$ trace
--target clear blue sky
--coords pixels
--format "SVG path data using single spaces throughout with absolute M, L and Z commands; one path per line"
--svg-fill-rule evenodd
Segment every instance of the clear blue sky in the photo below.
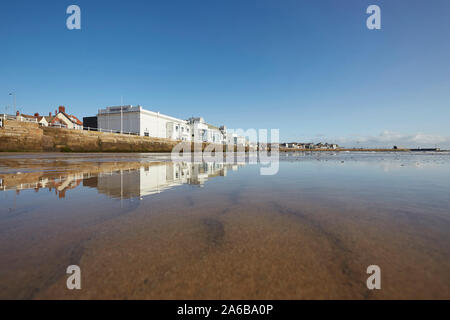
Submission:
M 209 123 L 236 128 L 280 128 L 281 140 L 327 140 L 350 144 L 357 140 L 375 144 L 381 141 L 389 144 L 397 138 L 425 144 L 420 137 L 432 144 L 434 138 L 444 145 L 449 142 L 450 132 L 450 0 L 347 1 L 327 0 L 306 1 L 294 0 L 181 0 L 139 1 L 59 0 L 55 1 L 2 1 L 0 5 L 0 112 L 13 103 L 9 91 L 17 92 L 17 104 L 24 113 L 47 113 L 56 109 L 58 105 L 65 105 L 69 112 L 81 117 L 95 114 L 97 109 L 119 104 L 123 94 L 125 104 L 140 104 L 149 109 L 178 117 L 203 116 Z M 366 9 L 371 3 L 381 6 L 382 30 L 366 29 Z M 81 30 L 67 30 L 66 25 L 66 7 L 75 3 L 81 7 Z

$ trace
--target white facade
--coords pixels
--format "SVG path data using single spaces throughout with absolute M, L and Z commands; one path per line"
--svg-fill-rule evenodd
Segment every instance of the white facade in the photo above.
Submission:
M 107 131 L 122 132 L 138 134 L 139 135 L 141 131 L 140 116 L 140 107 L 126 106 L 121 107 L 108 107 L 105 109 L 100 109 L 97 116 L 98 124 L 98 128 L 102 131 Z
M 236 133 L 233 132 L 233 130 L 229 130 L 224 126 L 220 126 L 220 130 L 222 134 L 224 143 L 228 145 L 237 145 L 241 146 L 249 144 L 247 142 L 246 137 L 242 136 L 240 136 Z
M 188 122 L 191 128 L 192 134 L 192 140 L 196 142 L 205 142 L 217 144 L 221 144 L 225 143 L 224 135 L 221 129 L 206 123 L 202 117 L 197 118 L 189 118 Z
M 208 126 L 205 122 L 203 118 L 199 117 L 201 118 L 189 118 L 188 122 L 191 128 L 192 133 L 191 135 L 192 141 L 197 142 L 206 142 L 207 140 L 207 136 Z
M 222 133 L 219 128 L 215 127 L 211 125 L 208 125 L 207 138 L 207 142 L 210 142 L 216 144 L 223 144 L 225 141 Z
M 186 120 L 179 119 L 156 112 L 143 109 L 141 106 L 130 106 L 125 106 L 109 107 L 99 110 L 97 117 L 98 121 L 98 128 L 105 131 L 131 133 L 143 136 L 148 136 L 158 138 L 166 138 L 176 140 L 190 140 L 190 130 Z
M 226 144 L 231 145 L 241 145 L 239 146 L 245 145 L 247 144 L 246 139 L 244 136 L 239 136 L 238 134 L 234 133 L 227 132 L 224 136 L 225 137 L 224 140 Z
M 168 122 L 166 125 L 167 138 L 175 140 L 190 141 L 191 139 L 191 129 L 190 125 L 186 122 Z
M 173 140 L 203 142 L 218 144 L 246 144 L 245 138 L 232 134 L 227 135 L 225 127 L 218 128 L 206 123 L 203 118 L 191 118 L 187 120 L 179 119 L 152 111 L 146 110 L 140 106 L 127 106 L 108 107 L 105 109 L 100 109 L 97 116 L 99 131 L 106 131 L 130 133 L 142 136 L 146 136 L 158 138 L 165 138 Z
M 40 120 L 38 120 L 38 122 L 41 126 L 45 126 L 47 127 L 49 125 L 48 122 L 45 117 L 42 116 Z

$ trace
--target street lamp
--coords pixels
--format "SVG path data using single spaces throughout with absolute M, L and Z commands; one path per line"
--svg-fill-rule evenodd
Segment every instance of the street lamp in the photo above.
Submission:
M 123 96 L 121 96 L 121 100 L 120 113 L 121 111 L 120 116 L 120 132 L 122 135 L 123 131 Z
M 9 93 L 9 95 L 13 96 L 14 111 L 14 116 L 16 113 L 16 94 L 14 93 Z

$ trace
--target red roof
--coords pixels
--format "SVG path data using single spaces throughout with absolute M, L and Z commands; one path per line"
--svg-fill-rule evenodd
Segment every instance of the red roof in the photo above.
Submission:
M 82 127 L 83 124 L 76 116 L 72 115 L 68 115 L 67 113 L 63 112 L 58 112 L 61 113 L 67 117 L 70 121 L 78 125 L 81 125 Z
M 59 119 L 55 116 L 38 116 L 38 117 L 31 115 L 21 114 L 21 116 L 25 118 L 36 119 L 39 121 L 41 121 L 43 117 L 44 118 L 50 123 L 54 123 L 56 122 L 55 119 Z M 68 113 L 62 112 L 58 112 L 58 114 L 61 113 L 70 121 L 75 124 L 78 125 L 82 126 L 83 124 L 76 116 L 67 114 Z M 61 122 L 62 123 L 60 120 L 57 120 L 57 122 Z

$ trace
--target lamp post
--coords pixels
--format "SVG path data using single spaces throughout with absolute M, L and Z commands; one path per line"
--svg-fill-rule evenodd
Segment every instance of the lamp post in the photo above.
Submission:
M 16 94 L 14 93 L 9 93 L 9 95 L 13 96 L 14 113 L 15 116 L 16 113 Z
M 121 96 L 121 100 L 120 113 L 121 111 L 120 116 L 120 132 L 122 135 L 123 131 L 123 96 Z

